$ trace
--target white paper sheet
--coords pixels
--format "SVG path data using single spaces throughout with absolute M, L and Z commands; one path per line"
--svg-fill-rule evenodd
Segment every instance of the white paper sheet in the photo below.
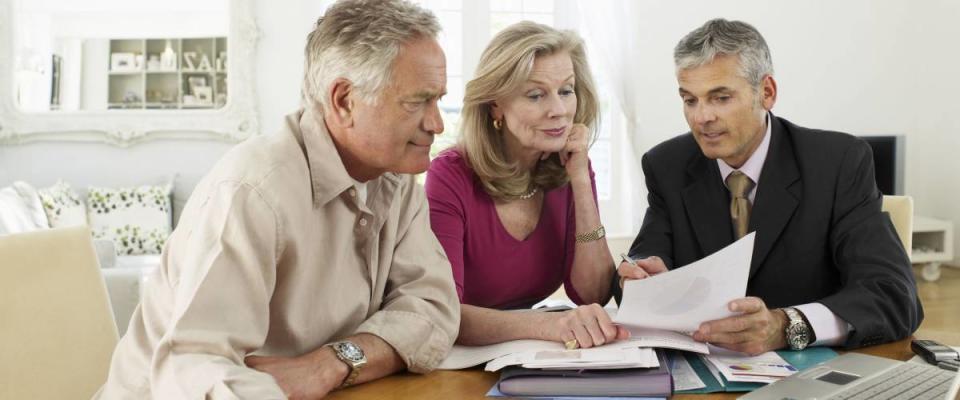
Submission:
M 670 358 L 671 363 L 670 368 L 671 374 L 673 378 L 674 391 L 679 391 L 706 388 L 705 384 L 686 359 L 686 358 L 678 353 Z
M 511 354 L 529 351 L 543 351 L 556 350 L 561 351 L 565 349 L 563 344 L 557 342 L 538 340 L 516 340 L 497 344 L 481 346 L 470 346 L 454 345 L 447 357 L 437 368 L 444 370 L 454 370 L 467 368 L 482 364 L 493 359 Z
M 633 346 L 639 347 L 658 348 L 664 348 L 680 350 L 697 353 L 706 354 L 710 353 L 708 344 L 695 341 L 692 337 L 682 333 L 670 331 L 649 328 L 627 327 L 632 336 L 618 343 L 628 343 Z
M 624 286 L 623 297 L 614 322 L 627 326 L 652 328 L 686 332 L 695 331 L 702 322 L 724 318 L 734 315 L 728 308 L 728 302 L 745 296 L 755 237 L 755 233 L 750 233 L 739 240 L 707 257 L 683 267 L 645 279 L 627 281 Z
M 660 366 L 654 349 L 625 346 L 621 341 L 609 344 L 587 349 L 526 351 L 503 356 L 490 361 L 485 367 L 485 371 L 497 371 L 507 366 L 516 365 L 521 365 L 526 368 L 566 369 L 600 369 L 623 368 L 650 368 Z
M 776 382 L 782 378 L 796 373 L 797 369 L 776 353 L 771 351 L 757 356 L 742 355 L 738 356 L 726 355 L 711 355 L 703 357 L 709 362 L 713 364 L 724 377 L 728 381 L 768 383 Z

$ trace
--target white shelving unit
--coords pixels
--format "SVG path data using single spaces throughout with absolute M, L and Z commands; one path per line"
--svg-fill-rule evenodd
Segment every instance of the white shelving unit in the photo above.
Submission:
M 135 62 L 119 68 L 110 60 L 108 74 L 107 109 L 216 109 L 225 105 L 227 97 L 227 70 L 226 65 L 227 43 L 225 36 L 197 38 L 109 39 L 109 58 L 118 53 L 133 55 Z M 163 67 L 156 60 L 162 58 L 164 51 L 172 51 L 175 60 L 174 65 Z
M 919 216 L 914 216 L 913 221 L 912 249 L 911 260 L 912 264 L 924 264 L 921 275 L 925 281 L 936 281 L 940 276 L 941 263 L 952 261 L 953 257 L 953 225 L 951 221 Z

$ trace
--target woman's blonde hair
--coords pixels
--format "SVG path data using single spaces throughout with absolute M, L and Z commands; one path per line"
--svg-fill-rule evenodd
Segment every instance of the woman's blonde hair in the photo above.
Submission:
M 521 171 L 517 162 L 508 161 L 502 135 L 494 126 L 491 108 L 493 101 L 512 95 L 528 80 L 536 57 L 568 51 L 574 68 L 575 82 L 574 90 L 577 107 L 573 122 L 586 125 L 589 129 L 588 143 L 592 144 L 596 137 L 596 126 L 599 115 L 598 101 L 594 84 L 587 61 L 583 40 L 573 31 L 555 29 L 545 25 L 524 21 L 510 26 L 496 35 L 481 56 L 475 77 L 466 85 L 462 115 L 462 132 L 458 147 L 468 163 L 479 178 L 486 192 L 496 199 L 515 199 L 535 188 L 550 190 L 565 184 L 570 180 L 556 153 L 539 163 L 532 171 Z

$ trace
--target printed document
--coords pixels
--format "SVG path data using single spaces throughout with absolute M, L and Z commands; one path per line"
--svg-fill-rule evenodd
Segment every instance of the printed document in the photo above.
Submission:
M 623 290 L 623 297 L 614 322 L 630 327 L 642 327 L 685 332 L 696 331 L 702 322 L 724 318 L 734 315 L 728 308 L 728 302 L 745 296 L 756 233 L 750 233 L 739 240 L 707 257 L 685 266 L 644 279 L 626 281 Z

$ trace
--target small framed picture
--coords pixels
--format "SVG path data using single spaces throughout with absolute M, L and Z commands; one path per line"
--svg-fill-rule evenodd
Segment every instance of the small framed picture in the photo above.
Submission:
M 208 104 L 212 103 L 212 87 L 206 86 L 201 87 L 194 87 L 194 95 L 196 98 L 198 103 L 203 104 Z
M 119 72 L 132 71 L 138 70 L 138 66 L 136 62 L 136 55 L 133 53 L 111 53 L 111 70 Z
M 208 85 L 207 81 L 207 77 L 203 76 L 190 76 L 186 79 L 188 80 L 188 84 L 192 91 L 194 91 L 198 88 L 203 87 L 207 87 Z

